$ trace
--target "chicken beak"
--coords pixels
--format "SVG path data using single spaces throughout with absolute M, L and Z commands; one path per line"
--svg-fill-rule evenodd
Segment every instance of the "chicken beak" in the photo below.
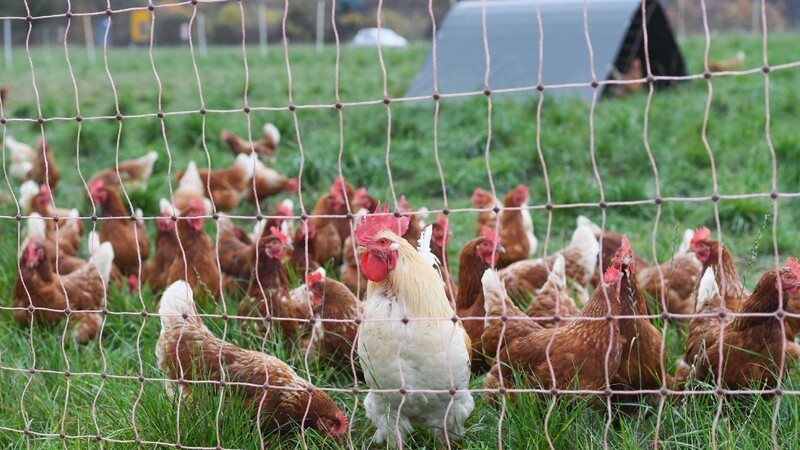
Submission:
M 356 249 L 356 255 L 359 257 L 363 256 L 366 252 L 367 254 L 367 248 L 362 246 L 357 246 Z
M 498 244 L 496 246 L 496 252 L 502 254 L 503 254 L 506 252 L 504 247 L 502 245 Z
M 283 247 L 285 251 L 293 251 L 293 245 L 290 243 L 286 243 Z

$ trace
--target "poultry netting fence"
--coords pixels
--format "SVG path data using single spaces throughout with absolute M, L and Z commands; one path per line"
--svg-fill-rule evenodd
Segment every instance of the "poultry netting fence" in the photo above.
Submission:
M 288 105 L 252 105 L 247 97 L 250 86 L 260 80 L 248 70 L 248 47 L 245 45 L 245 2 L 230 2 L 238 7 L 242 31 L 242 62 L 245 69 L 243 109 L 208 109 L 196 57 L 196 41 L 191 33 L 188 36 L 193 78 L 199 92 L 200 104 L 194 110 L 161 110 L 164 91 L 155 58 L 153 29 L 162 8 L 185 8 L 190 13 L 189 29 L 195 29 L 199 10 L 205 6 L 197 0 L 113 9 L 110 2 L 106 10 L 75 12 L 67 1 L 67 13 L 48 16 L 31 16 L 28 1 L 25 2 L 27 17 L 0 17 L 3 20 L 27 25 L 28 37 L 25 48 L 37 108 L 27 117 L 10 115 L 4 105 L 0 116 L 4 135 L 4 155 L 7 153 L 7 128 L 17 122 L 37 125 L 44 140 L 45 130 L 55 122 L 76 122 L 78 140 L 75 152 L 80 157 L 82 126 L 93 121 L 117 122 L 117 139 L 113 174 L 117 178 L 123 213 L 111 214 L 103 206 L 107 194 L 99 195 L 96 180 L 88 180 L 80 166 L 76 167 L 85 195 L 92 199 L 92 213 L 79 217 L 93 232 L 120 218 L 124 223 L 178 223 L 171 230 L 178 239 L 170 258 L 182 261 L 183 278 L 190 282 L 174 285 L 163 295 L 151 295 L 142 285 L 144 261 L 139 241 L 147 239 L 145 229 L 130 225 L 135 242 L 136 268 L 131 274 L 131 287 L 141 309 L 116 308 L 106 295 L 112 289 L 107 283 L 112 269 L 95 254 L 78 289 L 58 276 L 55 290 L 63 292 L 66 304 L 42 303 L 43 294 L 27 284 L 24 274 L 35 269 L 39 250 L 55 248 L 54 271 L 59 271 L 60 241 L 70 219 L 55 214 L 45 218 L 55 246 L 35 245 L 24 224 L 33 216 L 15 192 L 19 191 L 10 169 L 13 160 L 4 158 L 5 179 L 13 196 L 17 214 L 4 215 L 1 219 L 17 223 L 18 262 L 14 261 L 16 273 L 11 278 L 20 278 L 16 289 L 28 301 L 17 305 L 4 300 L 0 311 L 30 327 L 25 332 L 31 356 L 29 365 L 9 365 L 8 360 L 0 359 L 0 372 L 13 372 L 25 378 L 24 389 L 6 393 L 0 399 L 17 410 L 17 417 L 0 417 L 0 429 L 5 433 L 2 438 L 19 446 L 58 445 L 61 441 L 66 449 L 75 442 L 91 442 L 101 447 L 114 444 L 176 448 L 231 448 L 219 427 L 225 416 L 231 414 L 224 399 L 245 391 L 244 409 L 252 409 L 256 415 L 255 425 L 261 448 L 275 446 L 265 438 L 277 422 L 295 422 L 339 438 L 341 446 L 359 448 L 365 445 L 364 433 L 355 427 L 378 428 L 378 440 L 403 445 L 397 438 L 411 430 L 410 422 L 431 428 L 440 439 L 439 444 L 449 447 L 468 445 L 454 441 L 463 430 L 464 416 L 469 416 L 476 404 L 485 400 L 497 409 L 496 439 L 485 446 L 513 447 L 504 437 L 515 410 L 510 409 L 523 393 L 554 400 L 548 403 L 543 414 L 545 441 L 552 448 L 559 437 L 550 435 L 551 416 L 557 407 L 557 400 L 572 397 L 594 397 L 593 407 L 602 412 L 602 440 L 593 444 L 610 448 L 608 435 L 619 425 L 621 394 L 627 403 L 650 402 L 654 428 L 646 441 L 656 447 L 660 446 L 662 414 L 674 401 L 693 396 L 709 396 L 715 400 L 705 405 L 715 411 L 708 431 L 711 446 L 717 448 L 719 423 L 724 420 L 724 405 L 732 396 L 773 396 L 769 440 L 774 448 L 781 447 L 779 411 L 783 402 L 794 401 L 799 392 L 785 386 L 790 364 L 789 356 L 795 356 L 793 341 L 782 339 L 787 332 L 786 320 L 800 317 L 784 306 L 795 293 L 798 274 L 795 261 L 780 261 L 781 252 L 778 250 L 779 200 L 800 197 L 800 192 L 780 192 L 778 188 L 778 158 L 771 137 L 770 80 L 776 72 L 800 70 L 800 60 L 771 66 L 768 55 L 768 26 L 765 1 L 761 5 L 761 64 L 751 69 L 714 71 L 709 68 L 709 51 L 712 39 L 703 1 L 699 4 L 704 11 L 704 70 L 687 76 L 654 76 L 649 63 L 647 21 L 643 20 L 644 58 L 642 76 L 627 79 L 603 79 L 603 74 L 595 73 L 586 2 L 583 5 L 585 39 L 591 61 L 592 75 L 585 83 L 550 85 L 543 83 L 540 63 L 538 78 L 529 87 L 495 90 L 489 83 L 492 67 L 486 26 L 485 2 L 482 35 L 486 66 L 484 90 L 441 95 L 436 86 L 436 22 L 432 2 L 427 5 L 432 19 L 434 90 L 428 97 L 390 97 L 388 69 L 380 45 L 376 47 L 383 81 L 383 97 L 369 101 L 347 102 L 339 95 L 340 43 L 336 20 L 330 20 L 336 48 L 334 97 L 329 104 L 294 104 L 292 62 L 286 32 L 290 2 L 282 3 L 283 59 L 288 79 Z M 402 313 L 378 315 L 368 302 L 381 303 L 375 296 L 412 295 L 406 292 L 387 292 L 385 280 L 404 276 L 385 273 L 405 264 L 404 246 L 381 232 L 401 232 L 419 211 L 400 210 L 403 200 L 395 189 L 390 154 L 392 153 L 393 108 L 399 103 L 433 102 L 433 154 L 443 194 L 442 207 L 430 210 L 444 218 L 460 215 L 495 214 L 495 221 L 481 233 L 490 244 L 486 264 L 494 268 L 500 248 L 496 241 L 503 239 L 502 217 L 515 211 L 532 211 L 547 218 L 547 231 L 537 256 L 552 254 L 553 247 L 549 242 L 554 212 L 578 208 L 595 208 L 602 217 L 599 229 L 606 229 L 606 214 L 616 208 L 653 204 L 656 211 L 652 230 L 652 259 L 656 259 L 656 236 L 663 208 L 670 203 L 713 204 L 713 222 L 721 239 L 726 228 L 720 216 L 720 203 L 729 200 L 766 199 L 771 202 L 774 271 L 772 274 L 777 307 L 726 310 L 724 308 L 685 314 L 668 311 L 667 289 L 673 272 L 666 266 L 655 266 L 656 279 L 662 288 L 656 290 L 663 314 L 633 309 L 621 310 L 627 292 L 639 289 L 630 278 L 635 267 L 625 239 L 616 241 L 616 247 L 606 253 L 604 241 L 613 239 L 600 231 L 594 257 L 599 259 L 597 289 L 591 298 L 586 295 L 584 315 L 568 316 L 556 305 L 547 330 L 525 315 L 518 315 L 515 304 L 506 301 L 504 291 L 489 272 L 482 275 L 486 302 L 467 314 L 455 313 L 459 309 L 454 300 L 444 306 L 444 313 L 431 313 L 435 308 L 421 308 L 420 311 L 404 304 Z M 313 314 L 301 318 L 281 317 L 269 309 L 277 306 L 266 299 L 273 295 L 270 287 L 262 284 L 256 269 L 253 274 L 261 302 L 256 318 L 238 311 L 229 311 L 225 301 L 219 302 L 217 312 L 197 314 L 191 306 L 189 309 L 174 306 L 191 298 L 191 286 L 194 286 L 190 248 L 194 242 L 182 242 L 181 224 L 191 224 L 193 219 L 212 219 L 216 235 L 214 264 L 220 270 L 220 234 L 230 219 L 285 220 L 288 216 L 271 214 L 257 196 L 250 215 L 228 215 L 218 210 L 210 179 L 205 184 L 205 196 L 212 199 L 210 208 L 203 204 L 198 211 L 193 200 L 186 203 L 189 213 L 178 207 L 180 186 L 170 182 L 168 197 L 175 209 L 166 209 L 166 215 L 144 216 L 136 208 L 119 167 L 124 155 L 120 155 L 120 137 L 127 122 L 146 118 L 157 120 L 165 151 L 162 153 L 169 160 L 168 179 L 173 180 L 172 156 L 166 122 L 172 116 L 192 115 L 200 119 L 203 131 L 201 144 L 210 171 L 211 157 L 205 141 L 206 122 L 225 114 L 241 114 L 243 111 L 247 119 L 247 142 L 253 147 L 247 158 L 257 159 L 250 115 L 257 112 L 287 112 L 291 116 L 300 164 L 296 169 L 299 213 L 291 212 L 289 217 L 299 222 L 299 229 L 308 237 L 313 219 L 344 219 L 352 238 L 346 244 L 345 253 L 351 250 L 356 266 L 366 272 L 366 277 L 358 271 L 356 293 L 371 283 L 364 307 L 344 318 L 324 318 L 313 308 L 317 301 L 313 286 L 317 279 L 309 251 L 312 244 L 304 237 L 304 258 L 299 277 L 307 281 L 307 307 Z M 73 117 L 44 117 L 42 99 L 57 94 L 43 89 L 37 84 L 36 66 L 31 56 L 30 33 L 38 20 L 64 20 L 66 35 L 79 17 L 106 17 L 113 23 L 117 18 L 140 10 L 150 14 L 149 64 L 157 83 L 159 108 L 149 114 L 123 115 L 116 84 L 107 58 L 114 50 L 108 44 L 108 26 L 102 50 L 104 71 L 113 92 L 115 114 L 82 117 L 78 80 L 81 77 L 73 71 L 69 53 L 73 50 L 64 38 L 65 53 L 77 114 Z M 497 93 L 529 91 L 539 100 L 535 102 L 536 142 L 527 156 L 539 160 L 546 189 L 531 205 L 504 206 L 491 202 L 482 207 L 450 207 L 443 165 L 440 161 L 438 130 L 441 104 L 454 97 L 486 98 L 485 124 L 474 124 L 487 130 L 485 142 L 481 143 L 491 199 L 502 198 L 495 185 L 490 155 L 493 147 L 493 109 Z M 298 112 L 320 108 L 337 112 L 339 134 L 330 138 L 338 141 L 338 172 L 335 175 L 343 177 L 344 140 L 348 125 L 344 110 L 384 105 L 386 114 L 385 156 L 372 156 L 384 159 L 390 199 L 386 210 L 359 214 L 344 182 L 338 184 L 345 211 L 340 214 L 315 214 L 304 206 L 303 198 L 312 194 L 304 187 L 304 168 L 307 161 Z M 763 76 L 764 105 L 750 105 L 764 110 L 764 132 L 772 170 L 771 191 L 728 194 L 718 189 L 715 150 L 707 139 L 715 84 L 721 77 Z M 651 146 L 649 121 L 657 81 L 698 80 L 707 86 L 700 140 L 710 162 L 713 192 L 692 197 L 662 196 L 660 173 Z M 667 329 L 675 326 L 674 320 L 707 319 L 706 329 L 717 328 L 716 343 L 724 342 L 726 334 L 740 333 L 741 318 L 760 318 L 768 322 L 774 318 L 780 339 L 767 349 L 780 349 L 770 362 L 747 351 L 728 358 L 746 358 L 761 369 L 747 368 L 751 380 L 764 382 L 758 388 L 716 377 L 704 388 L 672 384 L 667 362 Z M 616 181 L 603 180 L 595 145 L 595 110 L 604 85 L 643 86 L 646 96 L 642 141 L 654 179 L 655 197 L 629 201 L 609 200 L 604 192 Z M 543 111 L 549 91 L 577 87 L 593 89 L 588 121 L 589 123 L 588 150 L 600 196 L 595 202 L 558 203 L 552 199 L 548 167 L 540 139 Z M 272 335 L 263 331 L 289 324 L 317 334 L 327 325 L 353 324 L 358 344 L 350 342 L 347 351 L 339 351 L 338 358 L 347 361 L 344 371 L 351 383 L 320 385 L 309 365 L 312 345 L 324 337 L 301 339 L 295 349 L 304 367 L 294 367 L 299 375 L 287 375 L 289 368 L 256 353 L 230 353 L 241 342 L 216 341 L 198 327 L 198 321 L 211 319 L 223 320 L 222 339 L 243 321 L 261 324 L 265 340 Z M 179 384 L 188 396 L 175 395 L 175 404 L 166 405 L 177 412 L 164 421 L 174 420 L 176 440 L 167 440 L 151 433 L 142 425 L 142 416 L 147 414 L 143 398 L 150 395 L 149 386 Z M 494 360 L 504 362 L 494 366 L 485 385 L 464 383 L 464 364 L 457 366 L 452 361 L 471 347 L 475 353 L 475 343 L 459 345 L 458 341 L 471 334 L 464 331 L 470 321 L 478 322 L 482 332 L 496 330 L 495 341 L 483 348 L 488 368 Z M 203 445 L 187 444 L 181 430 L 192 426 L 181 420 L 181 414 L 191 415 L 192 401 L 189 400 L 198 386 L 214 386 L 223 399 L 207 412 L 215 428 Z M 108 369 L 116 356 L 103 337 L 115 332 L 108 324 L 110 317 L 144 318 L 132 336 L 136 361 L 130 362 L 133 372 L 115 373 Z M 97 420 L 103 412 L 98 405 L 105 386 L 112 381 L 129 381 L 138 384 L 127 392 L 135 398 L 129 408 L 116 412 L 125 416 L 124 425 L 130 429 L 109 428 Z M 65 377 L 61 411 L 51 411 L 55 417 L 42 422 L 40 411 L 31 411 L 32 398 L 39 395 L 35 381 L 40 376 Z M 416 342 L 407 335 L 421 332 L 414 322 L 447 330 L 425 348 L 414 352 L 435 351 L 444 341 L 450 344 L 433 360 L 414 360 L 415 356 L 407 354 L 402 346 L 387 342 L 393 338 L 401 342 Z M 602 344 L 569 354 L 571 368 L 564 365 L 563 335 L 576 323 L 594 324 L 595 334 L 585 338 Z M 41 333 L 60 333 L 63 361 L 52 367 L 37 357 L 37 345 Z M 88 388 L 93 399 L 89 407 L 92 424 L 78 428 L 71 426 L 70 396 Z M 95 272 L 105 280 L 100 303 L 88 306 L 67 294 L 86 287 Z M 709 340 L 704 371 L 719 374 L 731 363 L 725 358 L 732 350 Z M 536 335 L 536 341 L 523 341 L 531 349 L 535 347 L 542 351 L 524 354 L 524 359 L 515 363 L 512 340 L 506 332 Z M 89 348 L 70 343 L 73 335 L 77 336 L 88 326 L 97 328 L 89 333 L 97 338 L 98 350 L 93 356 L 78 356 Z M 47 191 L 56 190 L 50 185 L 54 169 L 50 159 L 44 156 L 46 145 L 36 151 L 42 154 L 43 173 L 39 175 Z M 76 371 L 76 359 L 95 358 L 101 360 L 103 371 Z M 160 321 L 164 328 L 158 343 L 144 336 L 145 323 Z M 729 280 L 721 277 L 721 287 L 713 283 L 705 285 L 709 302 L 715 301 Z M 628 373 L 632 382 L 621 381 L 621 361 L 635 363 L 640 374 Z M 559 263 L 557 258 L 538 260 L 547 281 Z M 539 57 L 548 32 L 542 27 L 538 1 L 530 5 L 536 11 L 539 27 Z M 318 447 L 319 441 L 309 441 L 307 427 L 299 427 L 300 447 Z M 322 413 L 330 401 L 329 394 L 339 400 L 339 407 L 350 408 L 345 417 L 336 405 L 333 414 Z M 388 333 L 379 349 L 366 348 L 375 338 L 364 338 L 369 333 Z M 423 376 L 415 365 L 435 366 L 443 361 L 449 362 L 438 371 Z M 365 249 L 373 245 L 383 245 L 380 239 L 388 240 L 378 263 L 374 255 Z M 651 365 L 635 358 L 636 353 L 650 351 L 659 362 Z M 707 236 L 702 230 L 694 234 L 691 245 L 696 252 L 706 251 L 696 245 Z M 53 328 L 36 327 L 29 323 L 36 319 L 49 320 L 58 324 Z M 293 415 L 275 404 L 295 402 L 298 413 Z M 719 271 L 724 271 L 723 252 L 712 253 Z M 502 296 L 494 306 L 500 309 L 484 309 L 491 306 L 492 286 Z M 153 362 L 148 354 L 158 353 L 158 372 L 145 367 Z M 243 374 L 239 357 L 251 362 L 251 374 Z M 541 380 L 527 384 L 516 378 L 532 374 Z M 450 284 L 437 298 L 455 298 Z M 377 28 L 380 30 L 383 2 L 377 4 Z M 206 363 L 218 369 L 194 371 L 194 366 Z M 56 204 L 47 196 L 44 207 L 79 206 Z M 222 277 L 217 277 L 219 295 L 225 297 Z M 253 264 L 269 256 L 256 250 Z M 279 244 L 284 244 L 283 234 L 271 231 Z M 426 397 L 425 404 L 438 402 L 442 405 L 420 406 L 419 397 Z M 439 266 L 449 269 L 446 250 Z M 449 232 L 446 220 L 438 222 L 445 235 Z M 702 362 L 686 361 L 697 372 Z M 393 253 L 403 261 L 384 262 Z M 657 382 L 639 383 L 644 376 L 654 378 Z M 593 301 L 596 315 L 586 313 Z M 368 395 L 374 396 L 371 404 L 363 404 Z M 645 16 L 647 2 L 641 4 L 641 14 Z M 768 335 L 753 335 L 753 339 L 768 339 Z M 383 367 L 365 365 L 365 359 Z M 248 189 L 257 189 L 255 178 Z M 594 370 L 596 380 L 585 374 Z M 574 367 L 585 364 L 583 373 Z M 425 377 L 440 377 L 437 383 Z M 255 235 L 256 248 L 261 240 Z M 424 277 L 414 279 L 423 284 Z M 160 310 L 155 303 L 161 298 Z M 12 352 L 3 347 L 0 352 Z M 702 274 L 696 274 L 698 282 Z

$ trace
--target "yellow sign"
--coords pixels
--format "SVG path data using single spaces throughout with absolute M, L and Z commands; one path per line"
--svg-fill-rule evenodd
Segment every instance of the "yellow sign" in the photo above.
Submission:
M 135 10 L 131 12 L 131 38 L 133 42 L 140 43 L 149 42 L 150 36 L 151 14 L 148 10 Z

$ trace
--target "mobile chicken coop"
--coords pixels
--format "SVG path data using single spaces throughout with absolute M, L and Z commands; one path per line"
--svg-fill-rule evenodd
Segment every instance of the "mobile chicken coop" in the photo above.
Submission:
M 484 91 L 487 68 L 486 49 L 484 43 L 484 13 L 489 62 L 488 87 L 493 90 L 524 88 L 514 91 L 515 95 L 534 94 L 539 83 L 540 35 L 542 39 L 542 84 L 547 86 L 580 83 L 591 83 L 592 79 L 587 31 L 594 58 L 594 69 L 598 80 L 611 79 L 614 68 L 619 73 L 627 73 L 637 58 L 644 63 L 645 24 L 649 49 L 649 61 L 654 75 L 681 76 L 686 74 L 684 62 L 664 10 L 658 0 L 645 0 L 645 15 L 642 15 L 642 0 L 478 0 L 468 0 L 455 3 L 439 26 L 436 37 L 436 75 L 440 95 Z M 433 46 L 418 74 L 408 88 L 406 96 L 425 96 L 434 94 Z M 576 95 L 591 99 L 593 89 L 586 87 L 554 89 L 550 93 Z M 656 83 L 658 87 L 669 86 L 673 81 L 661 80 Z M 601 93 L 607 93 L 609 85 L 601 85 Z M 541 31 L 537 19 L 537 8 L 541 17 Z

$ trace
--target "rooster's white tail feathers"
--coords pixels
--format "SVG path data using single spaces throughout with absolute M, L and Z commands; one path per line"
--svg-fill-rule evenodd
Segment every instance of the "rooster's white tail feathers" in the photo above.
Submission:
M 432 225 L 429 225 L 423 229 L 423 230 L 418 241 L 418 245 L 417 249 L 420 255 L 424 260 L 434 268 L 437 268 L 440 263 L 437 257 L 431 252 L 430 243 L 432 235 Z

